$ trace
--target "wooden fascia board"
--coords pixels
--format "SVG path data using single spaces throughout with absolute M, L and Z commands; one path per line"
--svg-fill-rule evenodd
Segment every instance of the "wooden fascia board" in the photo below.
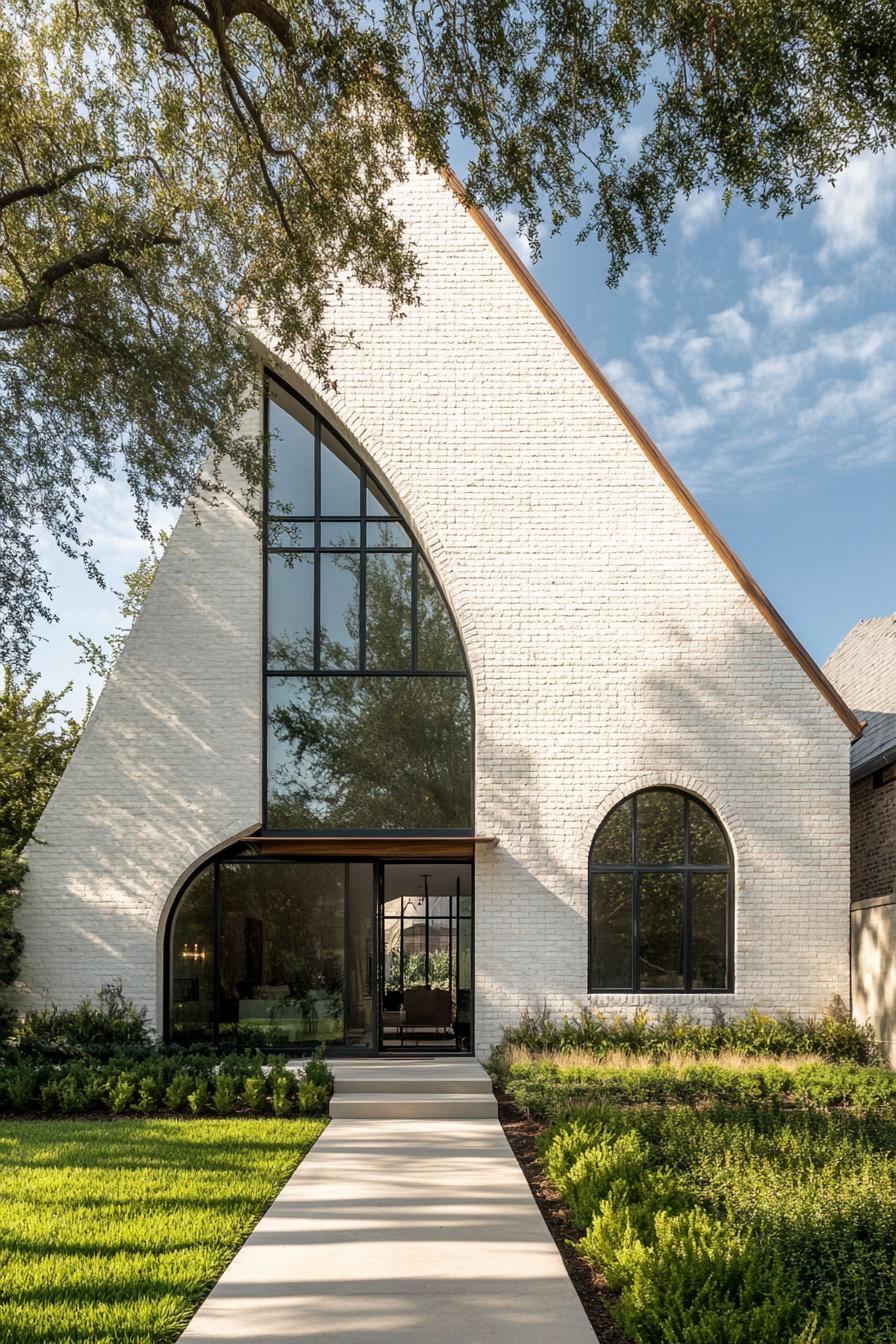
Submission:
M 863 726 L 802 644 L 777 611 L 761 588 L 721 535 L 640 423 L 619 396 L 539 285 L 490 216 L 468 198 L 464 184 L 451 168 L 441 170 L 446 181 L 570 353 L 616 413 L 645 455 L 682 505 L 763 617 L 856 739 L 861 736 Z

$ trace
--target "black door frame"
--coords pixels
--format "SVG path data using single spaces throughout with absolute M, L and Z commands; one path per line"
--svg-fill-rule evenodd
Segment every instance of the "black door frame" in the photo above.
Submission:
M 282 865 L 290 862 L 315 863 L 369 863 L 372 867 L 370 902 L 372 938 L 371 955 L 371 1046 L 330 1045 L 326 1055 L 335 1058 L 371 1058 L 394 1051 L 382 1051 L 382 904 L 385 866 L 402 864 L 451 865 L 469 864 L 471 901 L 470 930 L 470 1050 L 458 1053 L 473 1055 L 475 1048 L 475 860 L 471 858 L 448 857 L 384 858 L 372 855 L 352 854 L 350 858 L 343 854 L 319 855 L 304 857 L 240 852 L 239 847 L 233 847 L 238 851 L 224 850 L 193 871 L 183 882 L 166 915 L 163 951 L 163 1039 L 171 1041 L 172 934 L 180 900 L 196 877 L 203 871 L 212 868 L 214 885 L 213 904 L 214 929 L 213 950 L 215 982 L 213 988 L 213 1042 L 218 1049 L 219 999 L 218 969 L 220 958 L 219 897 L 218 873 L 220 864 L 237 863 Z M 270 1053 L 302 1054 L 303 1046 L 267 1046 Z M 405 1048 L 405 1055 L 409 1058 L 425 1049 Z
M 384 985 L 384 871 L 386 866 L 470 866 L 470 1032 L 468 1049 L 455 1052 L 462 1057 L 474 1057 L 475 1050 L 475 860 L 471 858 L 443 857 L 431 858 L 417 856 L 409 858 L 380 858 L 374 860 L 374 918 L 376 931 L 374 965 L 374 1054 L 392 1057 L 397 1053 L 409 1058 L 434 1052 L 418 1045 L 397 1049 L 383 1047 L 382 1020 Z

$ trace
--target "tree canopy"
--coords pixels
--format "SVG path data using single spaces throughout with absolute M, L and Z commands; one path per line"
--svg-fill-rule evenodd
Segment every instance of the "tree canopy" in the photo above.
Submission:
M 788 212 L 805 203 L 859 151 L 891 146 L 896 125 L 896 8 L 884 0 L 387 0 L 370 7 L 362 0 L 147 0 L 142 6 L 110 0 L 0 0 L 0 551 L 1 657 L 20 666 L 29 655 L 35 618 L 52 616 L 38 527 L 97 572 L 83 527 L 83 500 L 93 478 L 125 478 L 147 536 L 149 504 L 179 505 L 191 490 L 220 491 L 222 463 L 230 456 L 252 484 L 260 470 L 256 443 L 240 427 L 254 390 L 252 347 L 240 337 L 239 318 L 249 313 L 323 375 L 338 334 L 327 321 L 328 300 L 348 276 L 386 291 L 396 314 L 414 301 L 417 263 L 400 222 L 389 211 L 389 188 L 413 159 L 443 165 L 450 143 L 463 145 L 470 196 L 497 213 L 512 205 L 537 254 L 541 234 L 577 220 L 579 235 L 606 243 L 612 283 L 636 251 L 657 249 L 677 199 L 715 184 L 727 196 Z M 642 123 L 646 132 L 632 151 L 623 132 Z

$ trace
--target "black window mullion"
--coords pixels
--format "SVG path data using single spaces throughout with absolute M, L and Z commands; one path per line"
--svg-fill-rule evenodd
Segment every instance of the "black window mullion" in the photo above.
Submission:
M 692 936 L 692 886 L 690 870 L 691 839 L 690 834 L 690 797 L 685 793 L 684 798 L 684 858 L 685 862 L 684 881 L 684 890 L 682 968 L 684 992 L 691 992 Z
M 416 674 L 417 668 L 418 622 L 417 623 L 419 551 L 416 542 L 412 542 L 411 556 L 412 560 L 411 571 L 411 673 Z
M 314 671 L 319 672 L 321 667 L 320 652 L 320 590 L 321 572 L 320 549 L 321 475 L 321 423 L 319 415 L 315 415 L 315 445 L 314 452 L 315 496 L 314 507 L 315 511 L 314 534 L 315 553 L 314 558 L 314 610 L 313 657 Z
M 358 650 L 359 670 L 362 675 L 366 670 L 366 581 L 367 559 L 366 510 L 367 475 L 366 468 L 362 466 L 360 475 L 361 495 L 360 536 L 361 546 L 359 561 L 359 646 Z
M 219 1044 L 220 996 L 220 865 L 219 860 L 214 860 L 213 889 L 213 1043 L 216 1048 Z
M 637 869 L 632 869 L 632 984 L 635 992 L 640 992 L 639 949 L 640 925 L 640 874 Z

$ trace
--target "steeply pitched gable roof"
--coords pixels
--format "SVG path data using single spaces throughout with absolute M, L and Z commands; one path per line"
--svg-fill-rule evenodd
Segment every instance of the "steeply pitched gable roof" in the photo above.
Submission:
M 530 272 L 488 214 L 468 200 L 463 183 L 450 168 L 442 170 L 447 182 L 557 334 L 570 353 L 615 411 L 636 442 L 756 607 L 855 738 L 861 737 L 863 725 L 788 626 L 742 563 L 725 541 L 642 426 L 615 391 L 597 365 L 542 290 Z

